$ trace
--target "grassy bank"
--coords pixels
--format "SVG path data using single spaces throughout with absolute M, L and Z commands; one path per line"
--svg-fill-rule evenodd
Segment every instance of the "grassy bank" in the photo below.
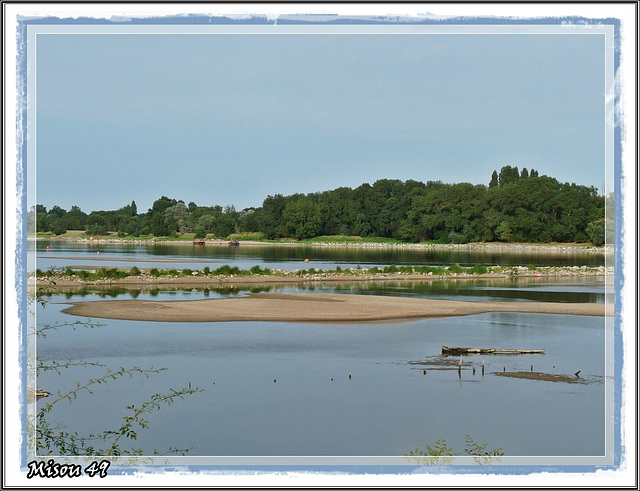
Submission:
M 101 268 L 91 269 L 53 268 L 46 271 L 36 270 L 37 280 L 55 284 L 67 282 L 75 282 L 84 284 L 105 282 L 112 283 L 122 280 L 137 280 L 148 282 L 178 281 L 182 283 L 201 283 L 208 280 L 215 282 L 234 279 L 239 280 L 250 278 L 258 283 L 263 280 L 281 279 L 307 281 L 363 279 L 367 280 L 404 279 L 504 277 L 523 277 L 532 276 L 547 277 L 570 276 L 602 276 L 612 273 L 611 268 L 578 266 L 566 267 L 512 266 L 490 266 L 478 265 L 471 267 L 465 267 L 456 264 L 448 266 L 395 266 L 364 268 L 354 268 L 326 270 L 311 268 L 291 271 L 263 268 L 256 266 L 246 270 L 226 265 L 213 269 L 207 266 L 200 270 L 167 268 L 163 269 L 154 268 L 142 269 L 135 266 L 128 268 Z

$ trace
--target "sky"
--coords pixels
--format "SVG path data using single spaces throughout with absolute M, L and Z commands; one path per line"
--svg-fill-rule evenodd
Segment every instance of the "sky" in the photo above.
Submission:
M 562 181 L 597 187 L 601 193 L 604 185 L 605 127 L 604 45 L 602 36 L 547 34 L 322 35 L 72 34 L 38 34 L 36 65 L 37 203 L 48 207 L 77 205 L 84 211 L 114 210 L 135 201 L 139 212 L 144 212 L 161 196 L 208 206 L 258 207 L 268 195 L 316 192 L 388 179 L 489 184 L 492 172 L 506 165 L 531 168 Z

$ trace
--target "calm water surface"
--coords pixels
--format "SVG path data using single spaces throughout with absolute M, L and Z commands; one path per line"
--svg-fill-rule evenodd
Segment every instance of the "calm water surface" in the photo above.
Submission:
M 579 253 L 557 255 L 533 252 L 520 254 L 506 253 L 488 253 L 473 251 L 448 251 L 384 250 L 349 248 L 328 248 L 305 246 L 286 247 L 264 246 L 231 247 L 210 245 L 202 246 L 167 244 L 145 245 L 72 243 L 50 241 L 29 241 L 31 253 L 37 253 L 37 268 L 44 271 L 52 267 L 83 266 L 114 267 L 130 267 L 136 264 L 140 267 L 201 269 L 208 265 L 212 270 L 226 263 L 247 270 L 256 265 L 272 269 L 307 269 L 312 266 L 317 269 L 335 269 L 337 265 L 343 268 L 397 265 L 449 265 L 458 263 L 462 266 L 485 265 L 510 265 L 565 266 L 578 265 L 597 266 L 604 265 L 604 255 Z M 308 266 L 304 262 L 307 257 L 312 262 Z M 50 245 L 50 252 L 45 250 Z
M 463 452 L 465 434 L 491 448 L 502 447 L 506 455 L 603 455 L 605 448 L 605 342 L 603 317 L 498 313 L 387 324 L 311 324 L 266 322 L 168 323 L 100 320 L 101 328 L 62 328 L 37 341 L 37 354 L 46 360 L 99 360 L 106 368 L 84 367 L 57 374 L 46 371 L 38 377 L 38 386 L 54 393 L 72 389 L 77 381 L 102 375 L 107 367 L 166 367 L 162 374 L 122 379 L 98 387 L 92 396 L 82 394 L 71 404 L 60 402 L 49 418 L 83 434 L 119 427 L 128 404 L 139 404 L 154 393 L 192 385 L 205 390 L 149 415 L 150 429 L 141 431 L 131 446 L 162 452 L 168 447 L 195 447 L 189 455 L 403 455 L 443 437 L 456 451 Z M 601 302 L 610 299 L 601 280 L 588 279 L 536 282 L 532 280 L 517 282 L 448 282 L 377 285 L 315 286 L 311 291 L 412 296 L 471 300 Z M 53 295 L 37 313 L 38 325 L 78 320 L 61 312 L 66 302 L 133 297 L 128 292 L 87 291 L 81 296 Z M 546 350 L 545 355 L 466 356 L 459 378 L 457 360 L 440 356 L 442 345 Z M 146 299 L 198 299 L 250 294 L 250 290 L 139 292 L 132 295 Z M 581 383 L 552 382 L 506 378 L 496 374 L 503 371 L 530 371 L 533 364 L 534 371 L 571 375 L 580 369 Z M 310 291 L 309 288 L 287 287 L 275 291 Z M 481 362 L 485 363 L 485 376 L 481 375 Z

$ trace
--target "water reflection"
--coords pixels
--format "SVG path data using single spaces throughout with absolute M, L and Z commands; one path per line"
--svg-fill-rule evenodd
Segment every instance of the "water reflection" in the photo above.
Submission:
M 463 447 L 465 433 L 504 448 L 506 455 L 602 455 L 604 442 L 604 386 L 603 323 L 601 318 L 535 314 L 484 314 L 462 318 L 431 319 L 391 325 L 353 324 L 346 325 L 248 322 L 172 324 L 106 320 L 104 328 L 55 333 L 38 342 L 38 354 L 45 359 L 76 359 L 99 360 L 111 369 L 123 366 L 160 366 L 169 368 L 159 378 L 126 380 L 97 389 L 93 395 L 79 398 L 54 415 L 56 420 L 83 434 L 97 431 L 97 425 L 116 420 L 125 406 L 169 387 L 198 386 L 206 391 L 152 415 L 149 431 L 141 432 L 135 445 L 148 449 L 196 445 L 192 455 L 402 455 L 428 441 L 445 438 L 457 447 Z M 442 358 L 441 345 L 544 347 L 545 355 L 506 357 L 465 357 L 458 373 L 459 357 Z M 503 373 L 531 372 L 531 364 L 535 372 L 560 375 L 578 372 L 586 382 L 600 377 L 600 383 L 556 383 L 497 375 Z M 46 390 L 61 390 L 94 373 L 89 369 L 61 375 L 45 373 L 37 383 Z M 43 323 L 63 316 L 54 306 L 38 313 Z M 574 350 L 575 340 L 580 338 L 580 350 Z
M 317 281 L 299 284 L 235 285 L 212 285 L 205 287 L 135 287 L 93 286 L 63 291 L 63 295 L 68 299 L 75 297 L 83 298 L 89 296 L 101 298 L 139 298 L 163 296 L 174 299 L 179 293 L 186 299 L 238 296 L 261 293 L 328 293 L 395 296 L 419 298 L 435 298 L 451 300 L 480 301 L 524 301 L 586 303 L 613 303 L 613 292 L 598 278 L 577 278 L 572 281 L 565 278 L 541 282 L 535 279 L 524 278 L 522 279 L 466 280 L 404 281 L 400 280 L 339 282 Z
M 477 265 L 493 266 L 499 264 L 505 266 L 570 266 L 574 265 L 603 266 L 606 257 L 602 254 L 580 252 L 556 254 L 536 252 L 507 253 L 466 250 L 462 249 L 450 250 L 375 249 L 346 247 L 317 247 L 298 245 L 289 247 L 277 246 L 262 246 L 234 247 L 210 245 L 199 247 L 189 245 L 164 243 L 152 244 L 115 244 L 63 243 L 52 241 L 39 241 L 35 244 L 29 243 L 30 249 L 35 247 L 37 254 L 37 268 L 45 270 L 52 266 L 61 267 L 78 264 L 95 266 L 104 265 L 107 260 L 110 265 L 122 267 L 144 261 L 147 267 L 168 267 L 167 261 L 173 262 L 175 267 L 200 269 L 207 264 L 213 265 L 230 264 L 246 269 L 256 266 L 289 270 L 306 268 L 304 260 L 308 258 L 316 269 L 335 269 L 338 265 L 344 268 L 398 265 L 427 265 L 438 266 L 456 264 L 466 267 Z M 100 250 L 100 262 L 95 254 Z M 48 244 L 51 251 L 45 252 Z

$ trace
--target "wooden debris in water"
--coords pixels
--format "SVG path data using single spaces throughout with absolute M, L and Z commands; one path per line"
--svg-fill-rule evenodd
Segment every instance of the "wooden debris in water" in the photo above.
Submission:
M 497 372 L 496 375 L 503 377 L 507 377 L 532 380 L 553 382 L 557 382 L 585 384 L 589 383 L 586 379 L 576 376 L 544 373 L 542 372 L 531 372 L 521 371 L 519 372 Z
M 35 391 L 32 387 L 28 386 L 27 389 L 27 403 L 31 403 L 42 398 L 47 397 L 51 395 L 51 393 L 43 390 L 41 389 L 35 389 Z
M 480 348 L 458 347 L 454 347 L 442 346 L 442 355 L 457 355 L 482 354 L 514 355 L 523 354 L 544 354 L 546 350 L 542 349 L 528 350 L 500 348 Z

